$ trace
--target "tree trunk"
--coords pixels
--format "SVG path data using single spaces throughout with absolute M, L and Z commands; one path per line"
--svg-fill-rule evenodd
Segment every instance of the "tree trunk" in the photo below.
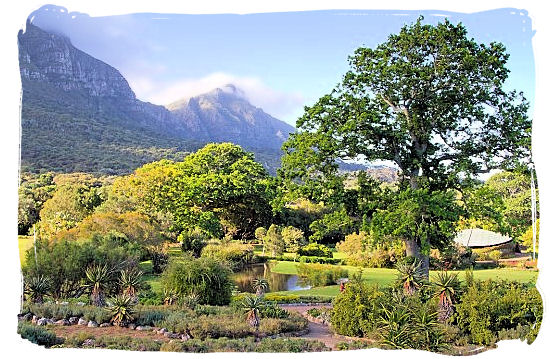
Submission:
M 413 257 L 420 261 L 421 265 L 421 269 L 422 273 L 426 280 L 429 278 L 429 255 L 425 255 L 421 252 L 420 247 L 416 241 L 417 240 L 405 240 L 406 254 L 409 257 Z

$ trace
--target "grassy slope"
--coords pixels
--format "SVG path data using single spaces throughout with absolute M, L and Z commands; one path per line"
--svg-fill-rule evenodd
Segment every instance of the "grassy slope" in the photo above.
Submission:
M 27 236 L 20 235 L 18 238 L 19 253 L 21 264 L 24 264 L 25 260 L 25 254 L 27 250 L 33 246 L 33 236 Z

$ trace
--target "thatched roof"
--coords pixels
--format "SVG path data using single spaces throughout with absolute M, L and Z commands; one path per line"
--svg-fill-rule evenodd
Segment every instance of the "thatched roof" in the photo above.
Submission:
M 454 240 L 458 244 L 468 247 L 488 247 L 495 246 L 509 242 L 513 239 L 503 235 L 492 231 L 475 228 L 473 229 L 465 229 L 458 233 Z

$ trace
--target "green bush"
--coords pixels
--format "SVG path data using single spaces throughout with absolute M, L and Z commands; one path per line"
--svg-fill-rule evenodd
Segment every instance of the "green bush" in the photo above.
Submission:
M 109 349 L 128 350 L 135 351 L 159 351 L 161 346 L 161 342 L 148 338 L 143 338 L 128 336 L 102 336 L 95 339 L 94 347 L 104 348 Z
M 321 257 L 332 258 L 333 256 L 332 250 L 328 247 L 324 245 L 316 243 L 311 243 L 307 245 L 303 247 L 302 247 L 298 250 L 298 254 L 301 256 L 310 256 Z
M 18 325 L 17 331 L 23 339 L 27 339 L 33 343 L 47 347 L 49 347 L 61 343 L 62 341 L 61 339 L 56 337 L 54 333 L 42 327 L 35 326 L 21 321 Z
M 377 286 L 368 285 L 364 283 L 352 283 L 346 284 L 346 290 L 338 294 L 333 302 L 333 309 L 331 317 L 331 326 L 336 333 L 343 335 L 361 337 L 373 332 L 377 327 L 377 322 L 382 310 L 382 305 L 387 299 L 382 291 L 379 290 Z
M 237 271 L 241 269 L 246 265 L 255 262 L 255 258 L 252 245 L 248 244 L 233 242 L 228 243 L 211 243 L 207 245 L 202 249 L 201 256 L 213 258 L 217 260 L 222 261 L 228 265 L 233 271 Z
M 498 333 L 515 329 L 519 326 L 530 326 L 530 331 L 526 334 L 521 331 L 517 331 L 521 339 L 526 339 L 530 343 L 536 338 L 542 319 L 542 300 L 539 293 L 535 287 L 525 284 L 503 280 L 497 281 L 487 280 L 485 281 L 474 281 L 460 298 L 460 303 L 456 305 L 455 321 L 459 328 L 469 335 L 473 343 L 486 345 L 494 343 L 498 338 Z
M 272 339 L 268 338 L 261 341 L 257 346 L 255 351 L 260 352 L 290 352 L 294 353 L 303 352 L 309 352 L 324 351 L 329 350 L 324 343 L 316 340 L 297 339 L 285 338 L 278 338 Z
M 155 306 L 137 306 L 136 310 L 134 323 L 137 325 L 146 326 L 160 326 L 159 324 L 167 318 L 173 311 L 172 309 L 166 309 L 161 307 Z
M 288 318 L 290 313 L 286 310 L 278 306 L 279 305 L 275 302 L 266 302 L 264 306 L 260 309 L 260 313 L 261 317 L 270 318 L 275 318 L 279 319 L 284 318 Z
M 298 276 L 306 283 L 314 287 L 336 284 L 338 279 L 348 277 L 348 271 L 339 266 L 336 266 L 324 264 L 318 264 L 314 263 L 310 264 L 299 263 L 296 267 Z
M 111 318 L 111 312 L 107 309 L 88 305 L 82 306 L 71 304 L 65 305 L 48 302 L 41 304 L 30 304 L 25 307 L 27 311 L 39 317 L 50 318 L 55 320 L 68 319 L 71 317 L 82 317 L 88 321 L 92 320 L 98 323 L 107 323 Z
M 255 351 L 260 352 L 299 352 L 318 351 L 329 350 L 324 344 L 318 341 L 313 341 L 302 339 L 279 338 L 273 339 L 268 338 L 264 339 L 259 342 L 255 342 L 253 338 L 236 339 L 220 338 L 218 339 L 207 339 L 203 340 L 191 339 L 184 342 L 175 341 L 164 343 L 160 346 L 160 351 L 206 353 L 207 352 L 251 352 Z
M 342 260 L 340 259 L 330 258 L 326 257 L 308 256 L 300 256 L 298 259 L 299 262 L 304 263 L 313 263 L 330 264 L 334 265 L 341 264 Z
M 181 299 L 189 295 L 197 295 L 199 304 L 224 305 L 229 304 L 233 285 L 230 278 L 231 270 L 225 265 L 220 263 L 214 258 L 202 257 L 197 259 L 191 258 L 186 258 L 180 261 L 173 261 L 163 273 L 161 278 L 163 286 L 167 291 L 172 291 Z

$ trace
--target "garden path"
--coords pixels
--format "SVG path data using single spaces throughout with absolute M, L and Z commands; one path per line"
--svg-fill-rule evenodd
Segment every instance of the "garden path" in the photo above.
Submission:
M 336 347 L 336 344 L 340 342 L 349 342 L 355 339 L 360 339 L 358 338 L 351 338 L 332 333 L 328 325 L 314 322 L 308 319 L 309 332 L 299 338 L 314 340 L 317 340 L 324 343 L 328 347 L 335 351 Z M 288 305 L 280 304 L 280 306 L 287 310 L 297 312 L 307 318 L 306 313 L 309 309 L 316 308 L 332 308 L 332 304 L 306 305 Z

